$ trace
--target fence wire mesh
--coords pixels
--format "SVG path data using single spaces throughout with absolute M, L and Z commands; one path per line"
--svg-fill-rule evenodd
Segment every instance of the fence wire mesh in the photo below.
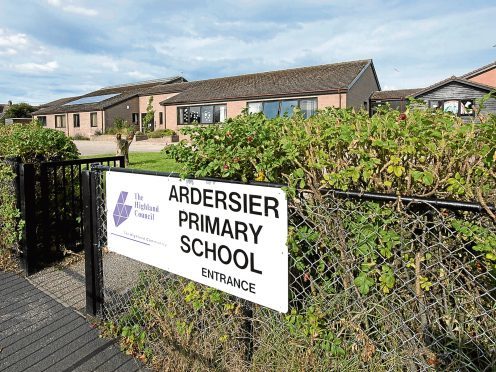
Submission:
M 495 266 L 496 225 L 486 213 L 436 208 L 428 203 L 405 204 L 400 201 L 387 203 L 344 199 L 331 193 L 315 195 L 311 192 L 303 192 L 289 203 L 289 280 L 290 286 L 289 313 L 282 314 L 112 253 L 106 253 L 106 216 L 104 172 L 98 171 L 98 237 L 103 256 L 102 276 L 104 292 L 104 304 L 101 316 L 105 334 L 120 338 L 122 348 L 147 363 L 155 370 L 335 370 L 344 371 L 367 370 L 446 370 L 491 371 L 496 368 L 496 276 Z

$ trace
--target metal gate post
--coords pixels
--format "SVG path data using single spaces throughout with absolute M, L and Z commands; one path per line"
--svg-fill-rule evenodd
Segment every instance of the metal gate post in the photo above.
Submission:
M 97 176 L 96 172 L 86 170 L 81 173 L 82 179 L 83 211 L 84 244 L 85 256 L 86 305 L 86 314 L 96 316 L 101 313 L 103 299 L 102 284 L 102 273 L 101 252 L 99 252 L 98 235 L 97 192 Z
M 19 190 L 21 217 L 24 222 L 23 234 L 22 235 L 22 246 L 21 265 L 23 270 L 26 275 L 29 275 L 33 273 L 39 265 L 39 253 L 36 240 L 36 206 L 35 170 L 34 165 L 21 163 L 19 166 Z

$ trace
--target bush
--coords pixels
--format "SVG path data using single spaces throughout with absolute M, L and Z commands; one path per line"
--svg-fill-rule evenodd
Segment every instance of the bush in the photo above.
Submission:
M 22 224 L 19 220 L 20 216 L 20 212 L 16 207 L 16 199 L 14 185 L 14 180 L 15 176 L 10 165 L 4 163 L 0 161 L 0 246 L 0 270 L 15 270 L 17 267 L 13 253 L 17 245 L 20 238 Z
M 268 120 L 262 115 L 243 115 L 229 121 L 225 124 L 205 127 L 197 126 L 181 129 L 183 133 L 190 136 L 191 145 L 184 142 L 164 150 L 166 155 L 185 165 L 185 174 L 201 177 L 218 177 L 245 181 L 254 180 L 287 183 L 292 187 L 309 188 L 317 190 L 327 187 L 345 190 L 368 191 L 455 198 L 469 201 L 496 202 L 496 182 L 494 170 L 496 159 L 496 117 L 492 116 L 480 123 L 466 122 L 447 113 L 413 109 L 403 114 L 393 110 L 371 117 L 365 112 L 355 112 L 350 110 L 329 108 L 308 119 L 298 115 Z
M 134 124 L 130 124 L 126 121 L 124 119 L 118 118 L 116 119 L 115 119 L 112 127 L 107 129 L 106 128 L 105 134 L 114 135 L 118 134 L 119 133 L 123 135 L 126 135 L 132 132 L 135 132 L 135 126 Z
M 72 137 L 73 140 L 90 140 L 90 138 L 81 134 L 77 134 Z
M 4 125 L 6 117 L 7 118 L 31 118 L 32 116 L 32 112 L 38 110 L 34 107 L 26 103 L 19 103 L 17 104 L 13 104 L 9 106 L 7 106 L 5 111 L 3 115 L 0 119 L 0 123 Z
M 150 138 L 161 138 L 174 135 L 175 133 L 176 132 L 170 129 L 160 129 L 158 130 L 157 130 L 147 133 L 147 136 Z
M 79 153 L 75 145 L 70 138 L 60 131 L 44 128 L 36 124 L 16 124 L 7 126 L 0 126 L 0 157 L 7 157 L 18 158 L 23 162 L 33 162 L 57 160 L 65 160 L 78 158 Z
M 11 165 L 1 160 L 8 158 L 13 158 L 25 163 L 38 163 L 42 161 L 63 160 L 76 159 L 79 154 L 77 149 L 73 142 L 60 131 L 44 128 L 35 123 L 26 125 L 22 124 L 7 125 L 0 125 L 0 243 L 0 268 L 6 269 L 12 262 L 13 253 L 19 241 L 22 224 L 19 211 L 16 207 L 17 203 L 14 185 L 14 175 Z M 41 193 L 38 187 L 36 194 Z M 44 215 L 37 218 L 45 218 Z M 36 209 L 36 205 L 31 207 Z
M 366 112 L 329 108 L 308 119 L 298 116 L 268 120 L 262 115 L 243 115 L 216 126 L 194 126 L 181 130 L 192 140 L 164 149 L 165 154 L 185 166 L 184 176 L 213 177 L 246 181 L 258 180 L 286 184 L 290 203 L 290 225 L 288 235 L 291 285 L 290 312 L 284 316 L 255 306 L 256 347 L 253 358 L 253 368 L 300 370 L 399 370 L 430 366 L 441 370 L 486 369 L 491 364 L 494 342 L 492 333 L 482 341 L 478 337 L 494 327 L 494 293 L 496 273 L 496 217 L 487 205 L 496 203 L 496 116 L 490 116 L 478 122 L 466 122 L 448 113 L 413 108 L 403 113 L 388 109 L 370 118 Z M 402 203 L 401 195 L 416 195 L 433 198 L 447 198 L 480 203 L 486 211 L 473 213 Z M 399 195 L 395 203 L 381 203 L 335 198 L 328 188 Z M 202 330 L 214 328 L 209 322 L 184 317 L 191 327 L 194 340 L 202 340 Z M 214 313 L 215 307 L 207 306 L 201 314 L 207 318 Z M 206 346 L 200 342 L 193 350 L 201 350 Z M 217 315 L 215 326 L 226 319 Z

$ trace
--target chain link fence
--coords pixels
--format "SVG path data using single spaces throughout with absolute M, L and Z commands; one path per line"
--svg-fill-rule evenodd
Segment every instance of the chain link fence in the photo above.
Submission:
M 444 370 L 491 371 L 496 368 L 496 225 L 486 212 L 464 207 L 439 208 L 439 201 L 375 201 L 329 192 L 303 192 L 289 202 L 289 313 L 282 314 L 171 274 L 106 251 L 105 171 L 97 170 L 98 245 L 104 259 L 101 275 L 104 303 L 101 313 L 104 335 L 120 338 L 121 347 L 157 370 L 212 370 L 233 371 L 256 370 L 334 370 L 345 371 L 368 370 Z

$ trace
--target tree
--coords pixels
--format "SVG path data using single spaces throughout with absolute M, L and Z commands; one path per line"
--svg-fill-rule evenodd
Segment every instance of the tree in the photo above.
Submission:
M 2 118 L 1 117 L 0 122 L 4 124 L 6 118 L 31 118 L 32 116 L 32 112 L 36 111 L 37 109 L 27 103 L 19 103 L 17 104 L 13 104 L 7 107 Z
M 134 138 L 134 132 L 130 132 L 122 138 L 122 134 L 117 132 L 116 136 L 117 148 L 116 152 L 116 156 L 122 156 L 122 154 L 125 158 L 125 162 L 126 168 L 129 164 L 129 148 Z
M 144 133 L 148 133 L 151 129 L 151 125 L 154 119 L 155 110 L 153 108 L 153 96 L 150 96 L 147 107 L 145 116 L 143 119 L 143 131 Z

